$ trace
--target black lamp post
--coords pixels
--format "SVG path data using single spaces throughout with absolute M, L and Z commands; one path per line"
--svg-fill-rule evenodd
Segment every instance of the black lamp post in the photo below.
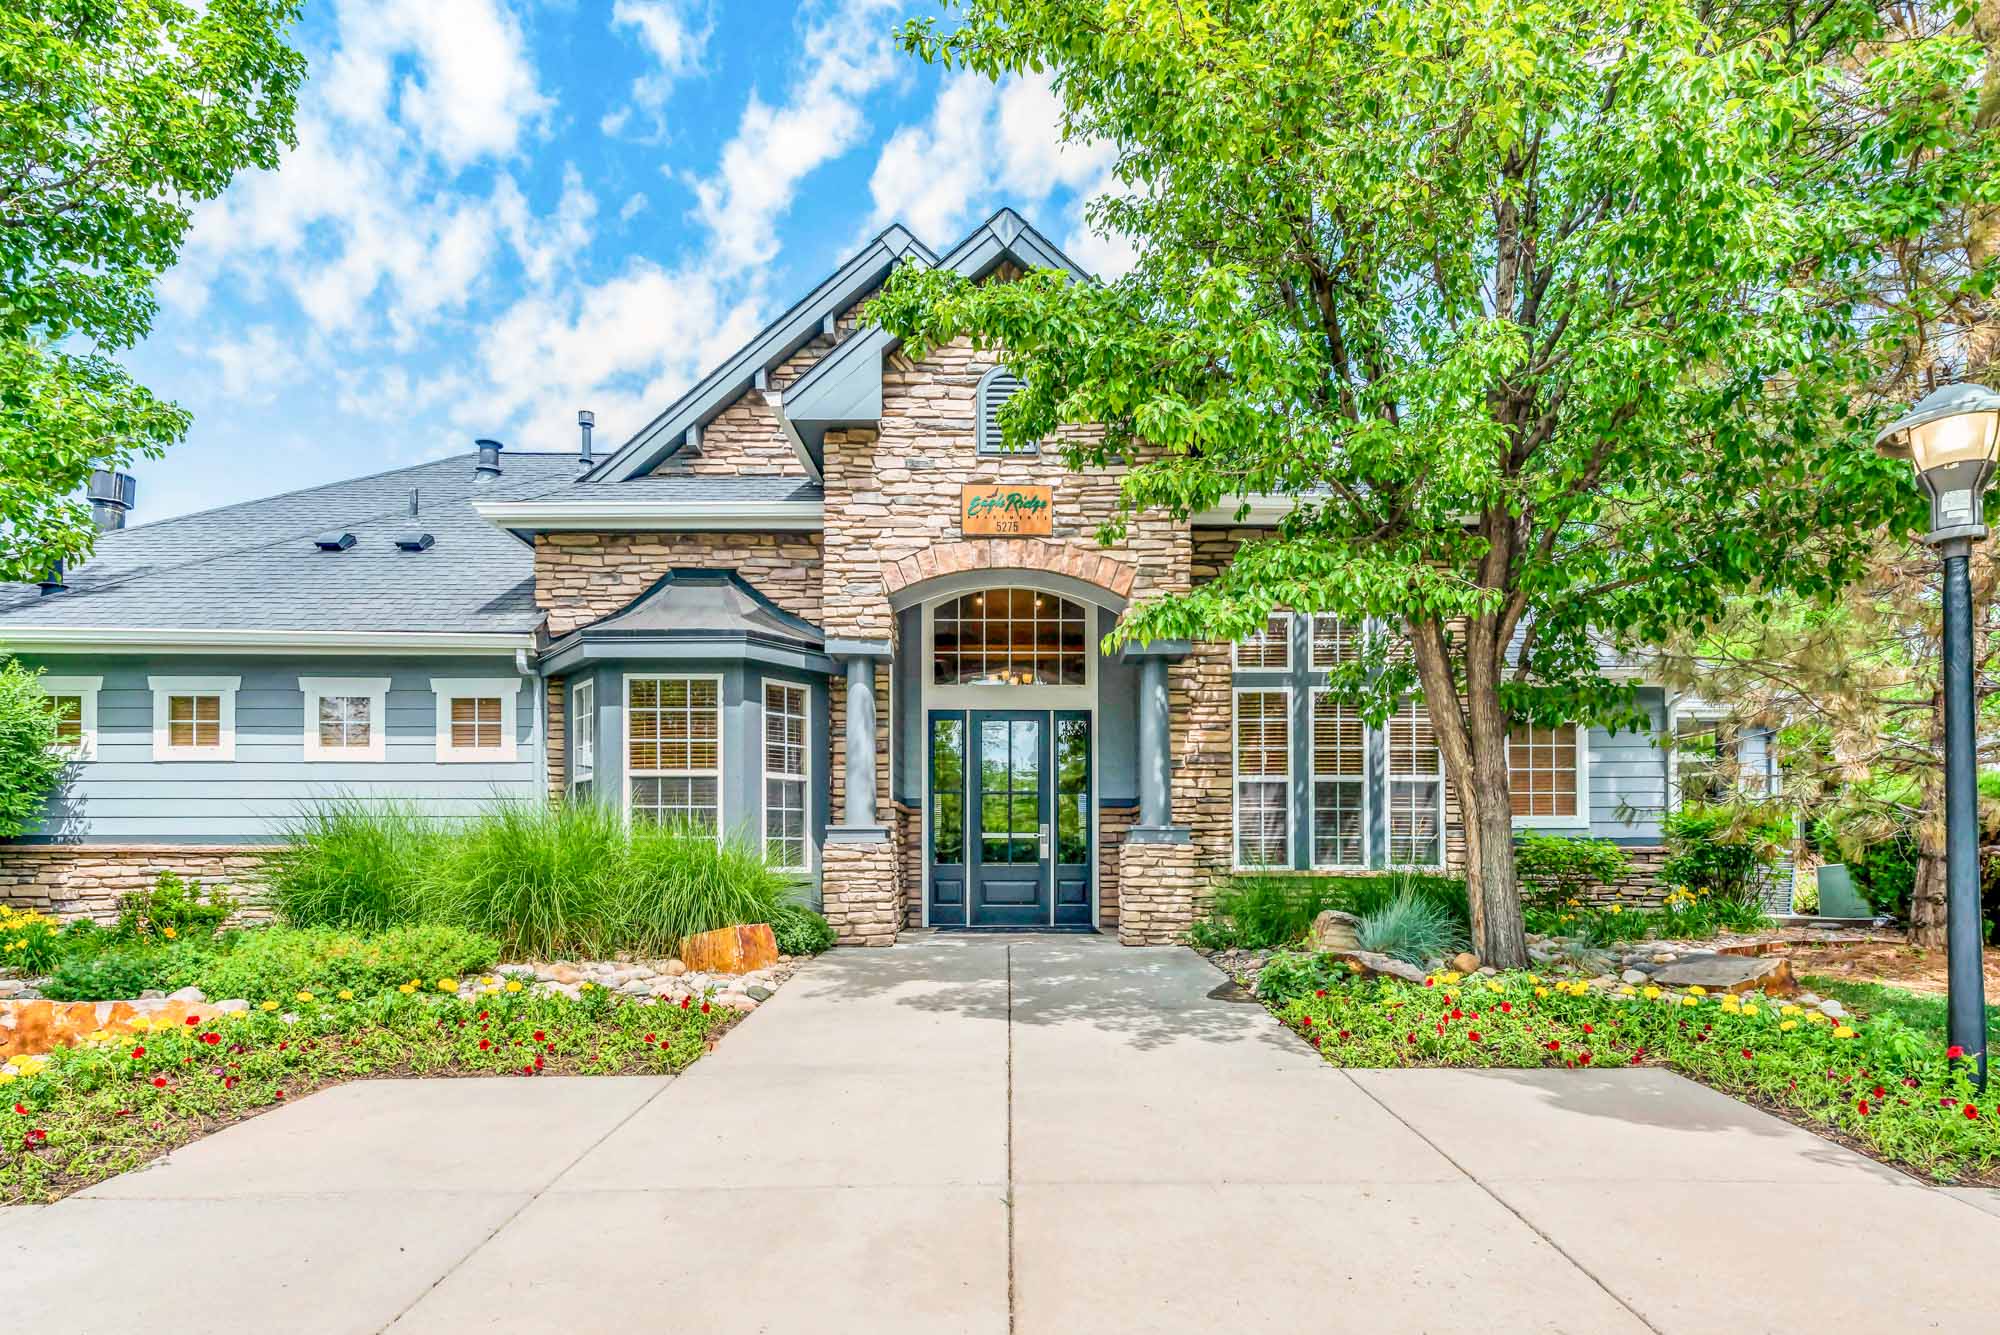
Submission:
M 1943 564 L 1943 685 L 1945 725 L 1947 877 L 1947 938 L 1949 985 L 1948 1042 L 1963 1053 L 1976 1088 L 1985 1089 L 1987 1040 L 1982 959 L 1983 927 L 1979 880 L 1975 705 L 1971 598 L 1968 569 L 1971 541 L 1986 536 L 1981 500 L 2000 451 L 2000 394 L 1974 383 L 1940 387 L 1876 436 L 1876 449 L 1887 456 L 1909 460 L 1932 503 L 1931 529 L 1925 540 L 1939 549 Z

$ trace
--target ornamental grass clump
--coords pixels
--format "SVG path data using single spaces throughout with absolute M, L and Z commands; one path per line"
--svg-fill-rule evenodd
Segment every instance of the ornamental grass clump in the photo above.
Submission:
M 264 857 L 262 871 L 270 905 L 283 920 L 299 928 L 329 926 L 376 929 L 417 920 L 424 913 L 423 878 L 443 852 L 449 836 L 446 826 L 406 803 L 374 803 L 345 799 L 318 803 L 306 809 L 283 830 L 283 844 Z
M 1407 890 L 1362 917 L 1356 934 L 1361 948 L 1420 966 L 1465 949 L 1468 939 L 1465 928 L 1437 900 Z

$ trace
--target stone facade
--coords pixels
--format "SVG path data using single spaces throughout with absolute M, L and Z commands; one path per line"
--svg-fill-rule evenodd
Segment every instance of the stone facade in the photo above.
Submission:
M 807 533 L 557 533 L 536 536 L 535 592 L 538 605 L 548 613 L 548 632 L 556 637 L 624 608 L 673 568 L 731 569 L 782 609 L 817 623 L 822 612 L 819 536 Z
M 119 898 L 131 892 L 152 888 L 160 872 L 170 871 L 208 886 L 227 886 L 232 894 L 254 907 L 264 891 L 261 869 L 261 848 L 213 845 L 12 845 L 0 861 L 0 902 L 66 919 L 86 917 L 108 924 L 116 919 Z
M 903 901 L 899 890 L 894 843 L 886 838 L 862 841 L 831 837 L 825 845 L 823 861 L 823 911 L 841 945 L 886 946 L 895 944 L 903 914 Z
M 1097 854 L 1099 906 L 1098 926 L 1104 931 L 1115 931 L 1119 926 L 1122 859 L 1122 845 L 1127 832 L 1139 816 L 1136 806 L 1105 807 L 1099 809 Z
M 1212 898 L 1211 877 L 1202 863 L 1202 854 L 1192 843 L 1139 843 L 1126 839 L 1118 849 L 1120 890 L 1118 936 L 1125 945 L 1163 945 L 1176 943 L 1194 921 L 1205 913 Z
M 568 696 L 565 679 L 551 676 L 545 684 L 547 723 L 547 764 L 548 792 L 552 802 L 559 803 L 567 799 L 566 705 Z

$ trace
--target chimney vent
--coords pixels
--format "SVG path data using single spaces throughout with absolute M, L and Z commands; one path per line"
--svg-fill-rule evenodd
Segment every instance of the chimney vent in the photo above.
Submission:
M 38 583 L 41 595 L 46 596 L 66 591 L 65 575 L 66 571 L 64 562 L 58 558 L 52 565 L 49 570 Z
M 125 527 L 127 515 L 134 506 L 136 497 L 136 481 L 130 474 L 114 470 L 94 470 L 85 491 L 98 532 L 120 531 Z
M 411 488 L 409 500 L 409 516 L 413 526 L 400 534 L 393 540 L 400 551 L 421 552 L 429 549 L 434 543 L 434 536 L 430 533 L 421 531 L 414 525 L 420 514 L 420 494 L 418 489 Z
M 356 540 L 353 533 L 344 531 L 334 531 L 320 534 L 314 540 L 315 544 L 320 550 L 330 552 L 342 552 L 354 546 Z
M 593 410 L 583 409 L 577 412 L 577 420 L 580 431 L 580 465 L 585 468 L 591 467 L 593 462 L 592 435 L 595 419 Z
M 498 477 L 502 472 L 500 461 L 500 453 L 504 447 L 503 443 L 497 440 L 482 438 L 475 442 L 479 450 L 475 473 L 482 478 Z

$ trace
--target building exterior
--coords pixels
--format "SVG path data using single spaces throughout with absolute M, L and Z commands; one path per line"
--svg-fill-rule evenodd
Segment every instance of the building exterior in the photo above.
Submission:
M 633 819 L 690 819 L 751 838 L 810 886 L 844 942 L 882 945 L 918 926 L 1094 926 L 1135 944 L 1175 940 L 1197 914 L 1215 877 L 1246 867 L 1325 871 L 1455 866 L 1463 856 L 1457 813 L 1420 705 L 1373 729 L 1321 696 L 1326 670 L 1353 642 L 1332 618 L 1279 616 L 1244 645 L 1159 643 L 1103 653 L 1101 641 L 1128 605 L 1211 578 L 1276 507 L 1138 522 L 1112 547 L 1095 538 L 1118 498 L 1118 468 L 1067 469 L 1057 448 L 1004 452 L 993 415 L 1013 384 L 991 355 L 960 341 L 918 361 L 859 313 L 895 263 L 943 265 L 979 280 L 1076 265 L 1015 214 L 1004 210 L 942 255 L 892 226 L 613 453 L 532 453 L 482 443 L 479 454 L 105 534 L 91 562 L 47 585 L 0 588 L 0 648 L 44 669 L 78 759 L 38 830 L 0 850 L 0 898 L 93 913 L 161 867 L 228 880 L 254 878 L 254 856 L 316 800 L 396 798 L 448 816 L 499 799 L 585 798 L 615 803 Z M 1653 868 L 1674 761 L 1658 739 L 1701 716 L 1642 686 L 1651 731 L 1522 730 L 1514 757 L 1517 827 L 1617 839 Z M 129 491 L 103 505 L 114 526 Z

